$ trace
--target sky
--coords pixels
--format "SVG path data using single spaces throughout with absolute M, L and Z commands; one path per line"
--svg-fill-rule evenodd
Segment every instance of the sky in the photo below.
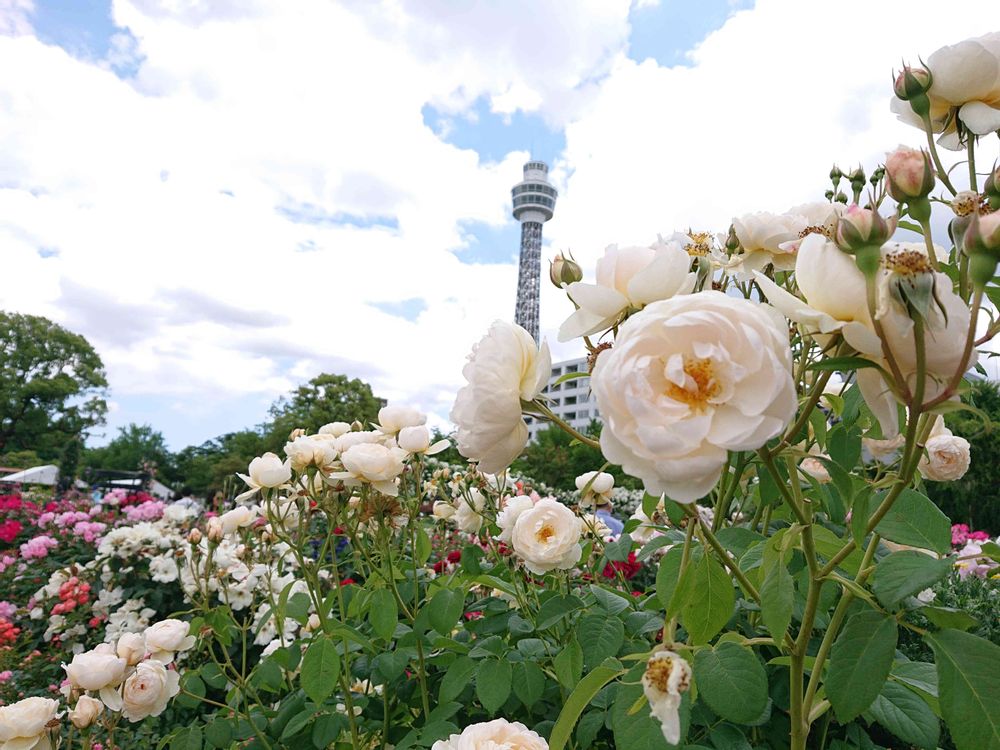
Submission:
M 608 244 L 646 244 L 677 229 L 725 231 L 733 216 L 758 210 L 778 212 L 823 196 L 831 164 L 874 166 L 899 144 L 920 145 L 922 136 L 889 113 L 892 67 L 1000 25 L 997 0 L 955 0 L 944 13 L 937 2 L 828 0 L 507 0 L 296 0 L 0 0 L 0 309 L 46 316 L 89 338 L 107 366 L 110 389 L 108 424 L 91 439 L 97 445 L 129 422 L 150 423 L 176 449 L 261 422 L 273 400 L 323 371 L 363 378 L 388 401 L 419 406 L 444 430 L 466 356 L 493 320 L 514 317 L 519 229 L 509 210 L 510 189 L 529 157 L 547 160 L 560 195 L 554 218 L 544 228 L 543 262 L 569 248 L 589 275 Z M 556 331 L 573 306 L 545 281 L 540 324 L 557 360 L 583 353 L 577 344 L 557 344 Z

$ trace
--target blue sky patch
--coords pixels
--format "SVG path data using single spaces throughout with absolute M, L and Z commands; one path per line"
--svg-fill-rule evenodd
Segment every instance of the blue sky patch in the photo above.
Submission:
M 480 222 L 473 221 L 461 223 L 462 230 L 467 234 L 468 243 L 464 248 L 452 250 L 462 262 L 470 264 L 500 264 L 517 263 L 519 254 L 520 240 L 520 224 L 512 219 L 501 226 L 493 226 Z
M 372 302 L 368 304 L 390 315 L 402 318 L 411 322 L 415 322 L 418 317 L 427 307 L 425 300 L 415 297 L 403 300 L 387 302 Z
M 671 0 L 662 0 L 658 5 L 632 9 L 630 14 L 631 32 L 629 40 L 629 57 L 639 63 L 650 57 L 663 67 L 690 66 L 686 53 L 694 48 L 711 32 L 723 26 L 726 20 L 736 11 L 753 7 L 755 0 L 703 0 L 697 3 L 675 2 Z
M 332 212 L 314 204 L 304 203 L 297 203 L 275 207 L 278 213 L 295 223 L 323 226 L 351 226 L 359 228 L 368 228 L 379 227 L 389 229 L 394 231 L 399 229 L 398 217 L 374 215 L 369 216 L 340 211 Z
M 511 151 L 529 150 L 532 158 L 544 160 L 552 165 L 566 146 L 564 133 L 552 131 L 540 116 L 518 111 L 509 116 L 491 112 L 487 98 L 481 96 L 467 112 L 459 114 L 451 114 L 440 111 L 430 105 L 425 105 L 422 110 L 424 123 L 444 141 L 463 149 L 476 150 L 482 162 L 499 162 Z
M 115 35 L 132 37 L 128 30 L 115 26 L 112 18 L 110 0 L 39 0 L 35 5 L 31 15 L 31 21 L 37 37 L 44 43 L 59 46 L 72 56 L 87 60 L 107 60 L 110 52 L 113 61 L 111 67 L 116 73 L 123 77 L 133 74 L 137 69 L 136 61 L 130 56 L 114 52 L 112 39 Z M 129 46 L 134 48 L 135 40 L 131 37 Z

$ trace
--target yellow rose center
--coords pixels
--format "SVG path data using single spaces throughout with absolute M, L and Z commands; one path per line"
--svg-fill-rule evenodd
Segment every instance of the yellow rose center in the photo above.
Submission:
M 671 399 L 684 403 L 697 410 L 703 409 L 712 398 L 718 395 L 721 390 L 721 386 L 716 379 L 713 365 L 711 360 L 685 357 L 683 371 L 693 383 L 689 383 L 687 388 L 672 382 L 668 383 L 665 393 Z
M 554 528 L 547 524 L 541 527 L 536 533 L 536 538 L 539 543 L 547 543 L 556 533 Z
M 691 243 L 687 244 L 684 249 L 690 256 L 697 257 L 703 257 L 710 255 L 710 246 L 709 242 L 711 238 L 711 234 L 707 232 L 698 232 L 700 233 L 691 232 L 688 236 L 692 239 Z
M 645 675 L 649 683 L 663 693 L 669 692 L 668 688 L 670 675 L 672 670 L 672 659 L 668 658 L 655 658 L 648 661 Z
M 923 253 L 913 250 L 901 250 L 887 254 L 885 261 L 887 269 L 901 275 L 915 275 L 930 272 L 932 269 L 930 265 L 928 257 Z

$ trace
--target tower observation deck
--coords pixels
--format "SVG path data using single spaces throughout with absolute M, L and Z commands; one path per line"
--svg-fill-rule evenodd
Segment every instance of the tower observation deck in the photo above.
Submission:
M 558 193 L 548 181 L 548 165 L 540 161 L 528 161 L 523 168 L 523 180 L 512 188 L 513 215 L 521 224 L 521 232 L 518 285 L 515 313 L 515 322 L 527 330 L 537 342 L 539 337 L 539 315 L 541 272 L 540 266 L 543 223 L 552 218 Z

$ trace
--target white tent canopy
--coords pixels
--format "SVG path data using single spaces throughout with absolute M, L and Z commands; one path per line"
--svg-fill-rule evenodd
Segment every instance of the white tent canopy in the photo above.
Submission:
M 59 471 L 57 465 L 42 465 L 11 474 L 0 478 L 0 482 L 10 483 L 52 485 L 58 484 Z

